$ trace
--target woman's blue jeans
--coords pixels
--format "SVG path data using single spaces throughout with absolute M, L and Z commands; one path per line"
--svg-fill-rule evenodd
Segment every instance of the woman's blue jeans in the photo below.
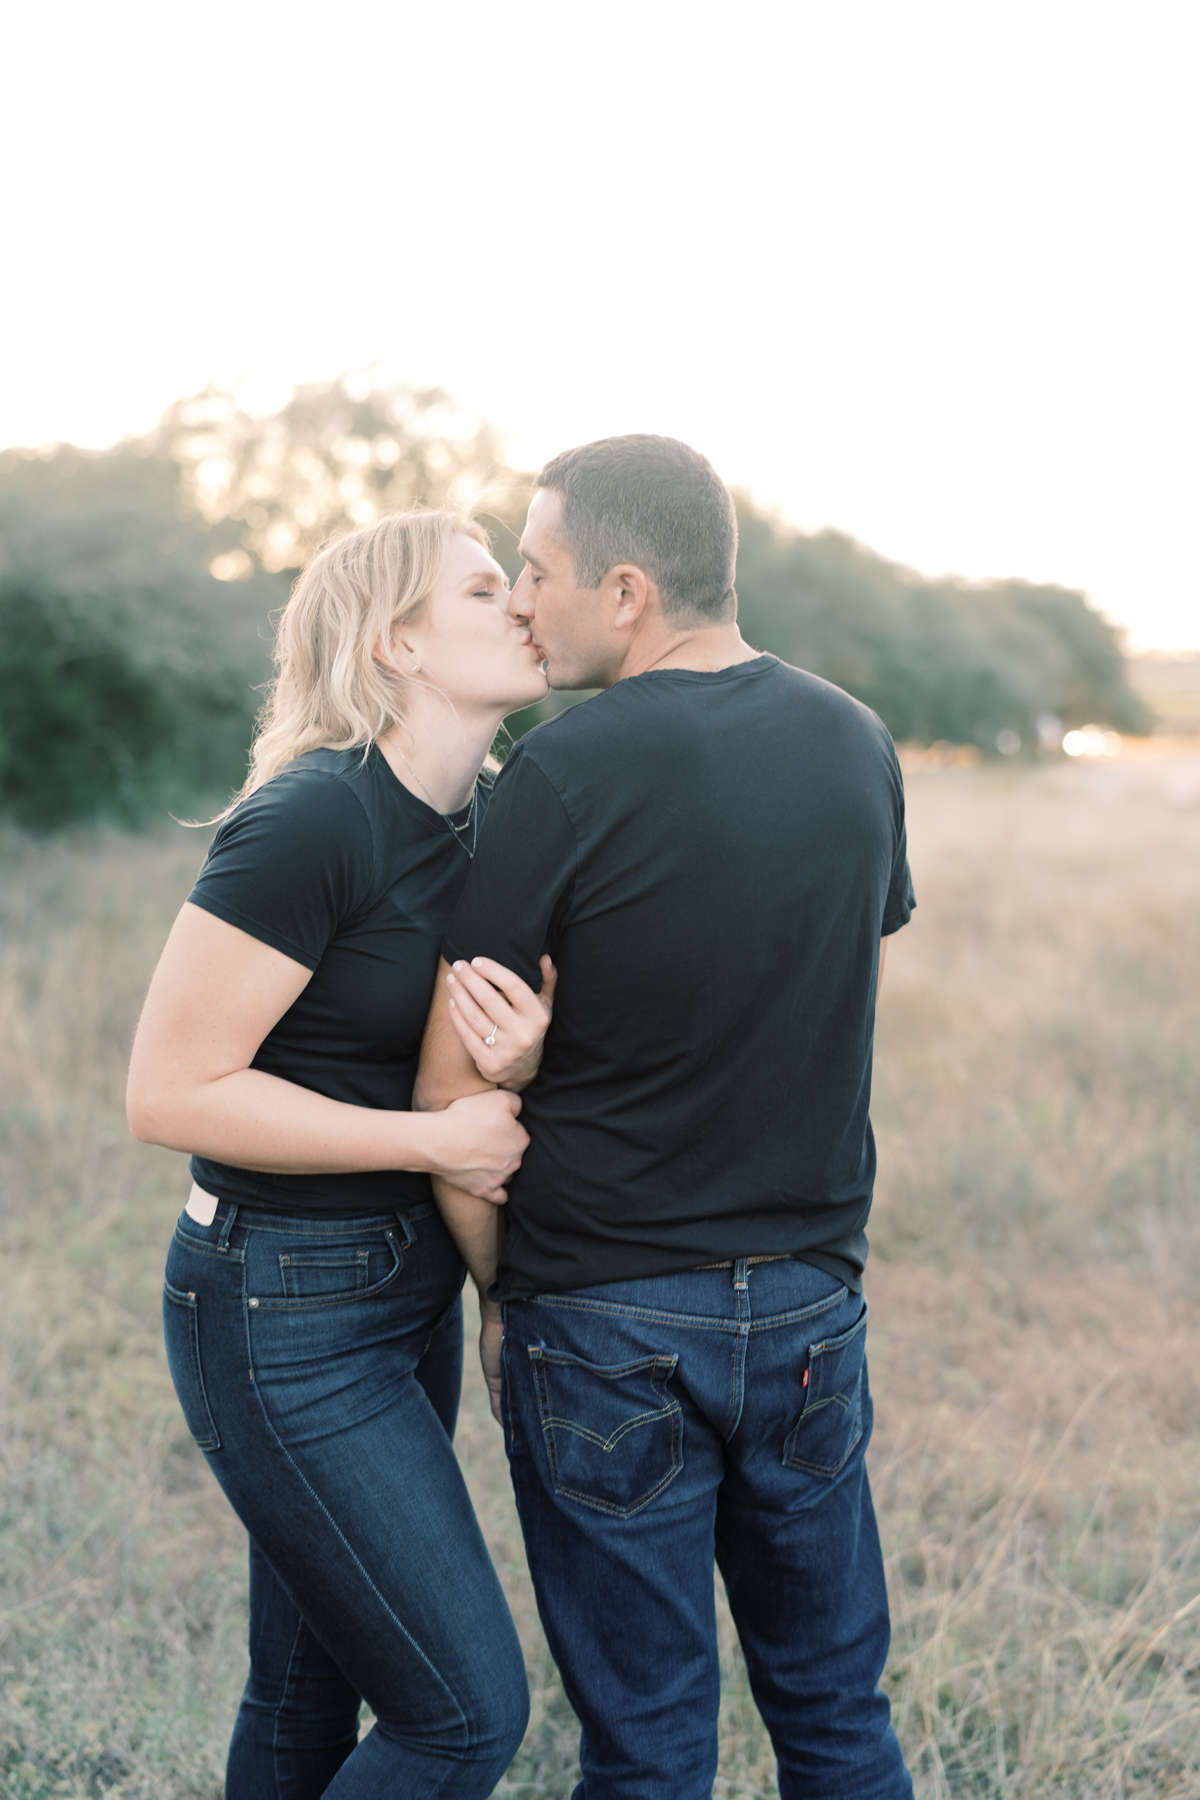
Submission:
M 251 1666 L 229 1753 L 226 1800 L 427 1800 L 484 1800 L 520 1746 L 527 1719 L 528 1696 L 521 1649 L 452 1449 L 462 1363 L 461 1261 L 432 1203 L 398 1214 L 342 1221 L 283 1217 L 222 1203 L 210 1227 L 181 1215 L 167 1261 L 164 1315 L 169 1364 L 188 1426 L 251 1538 Z M 360 1699 L 377 1715 L 374 1728 L 358 1743 Z
M 717 1764 L 719 1677 L 714 1594 L 714 1556 L 723 1576 L 755 1697 L 776 1749 L 781 1800 L 911 1800 L 912 1788 L 880 1684 L 889 1642 L 888 1606 L 880 1548 L 863 1458 L 872 1425 L 865 1357 L 867 1311 L 864 1300 L 815 1267 L 793 1260 L 742 1261 L 731 1267 L 621 1282 L 505 1304 L 502 1397 L 511 1472 L 541 1616 L 568 1695 L 582 1722 L 583 1800 L 710 1800 Z

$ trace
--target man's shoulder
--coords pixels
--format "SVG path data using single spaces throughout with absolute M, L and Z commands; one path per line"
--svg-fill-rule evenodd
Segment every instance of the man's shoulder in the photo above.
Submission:
M 558 789 L 578 778 L 590 779 L 619 763 L 637 760 L 659 744 L 681 732 L 684 743 L 717 729 L 722 738 L 731 732 L 740 736 L 739 720 L 791 722 L 832 741 L 872 748 L 891 761 L 895 752 L 887 728 L 872 709 L 829 680 L 766 655 L 747 664 L 730 666 L 728 681 L 715 682 L 705 696 L 705 685 L 657 681 L 654 675 L 622 681 L 587 700 L 573 704 L 527 733 L 516 748 Z M 705 700 L 724 697 L 715 711 Z
M 780 661 L 778 665 L 781 677 L 797 697 L 818 708 L 827 719 L 863 733 L 892 748 L 891 736 L 878 714 L 869 706 L 832 681 Z
M 619 728 L 620 707 L 613 704 L 621 683 L 617 686 L 566 706 L 562 711 L 532 727 L 518 742 L 509 758 L 510 763 L 517 753 L 552 779 L 556 772 L 587 765 L 588 760 Z

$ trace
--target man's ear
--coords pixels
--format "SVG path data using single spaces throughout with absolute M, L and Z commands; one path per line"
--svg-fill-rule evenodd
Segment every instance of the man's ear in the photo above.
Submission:
M 601 585 L 615 630 L 627 630 L 639 624 L 647 607 L 657 598 L 657 589 L 644 570 L 633 564 L 615 565 L 606 573 Z

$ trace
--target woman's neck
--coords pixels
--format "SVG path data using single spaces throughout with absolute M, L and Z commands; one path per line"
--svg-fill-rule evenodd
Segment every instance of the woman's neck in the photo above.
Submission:
M 416 692 L 407 718 L 377 741 L 396 778 L 417 797 L 444 814 L 456 812 L 468 803 L 479 771 L 500 726 L 503 714 L 457 713 L 439 696 Z

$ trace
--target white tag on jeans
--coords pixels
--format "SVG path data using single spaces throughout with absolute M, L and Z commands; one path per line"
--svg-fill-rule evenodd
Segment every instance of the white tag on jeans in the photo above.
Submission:
M 209 1194 L 193 1182 L 184 1210 L 188 1216 L 203 1226 L 211 1225 L 215 1217 L 218 1203 L 217 1198 Z

